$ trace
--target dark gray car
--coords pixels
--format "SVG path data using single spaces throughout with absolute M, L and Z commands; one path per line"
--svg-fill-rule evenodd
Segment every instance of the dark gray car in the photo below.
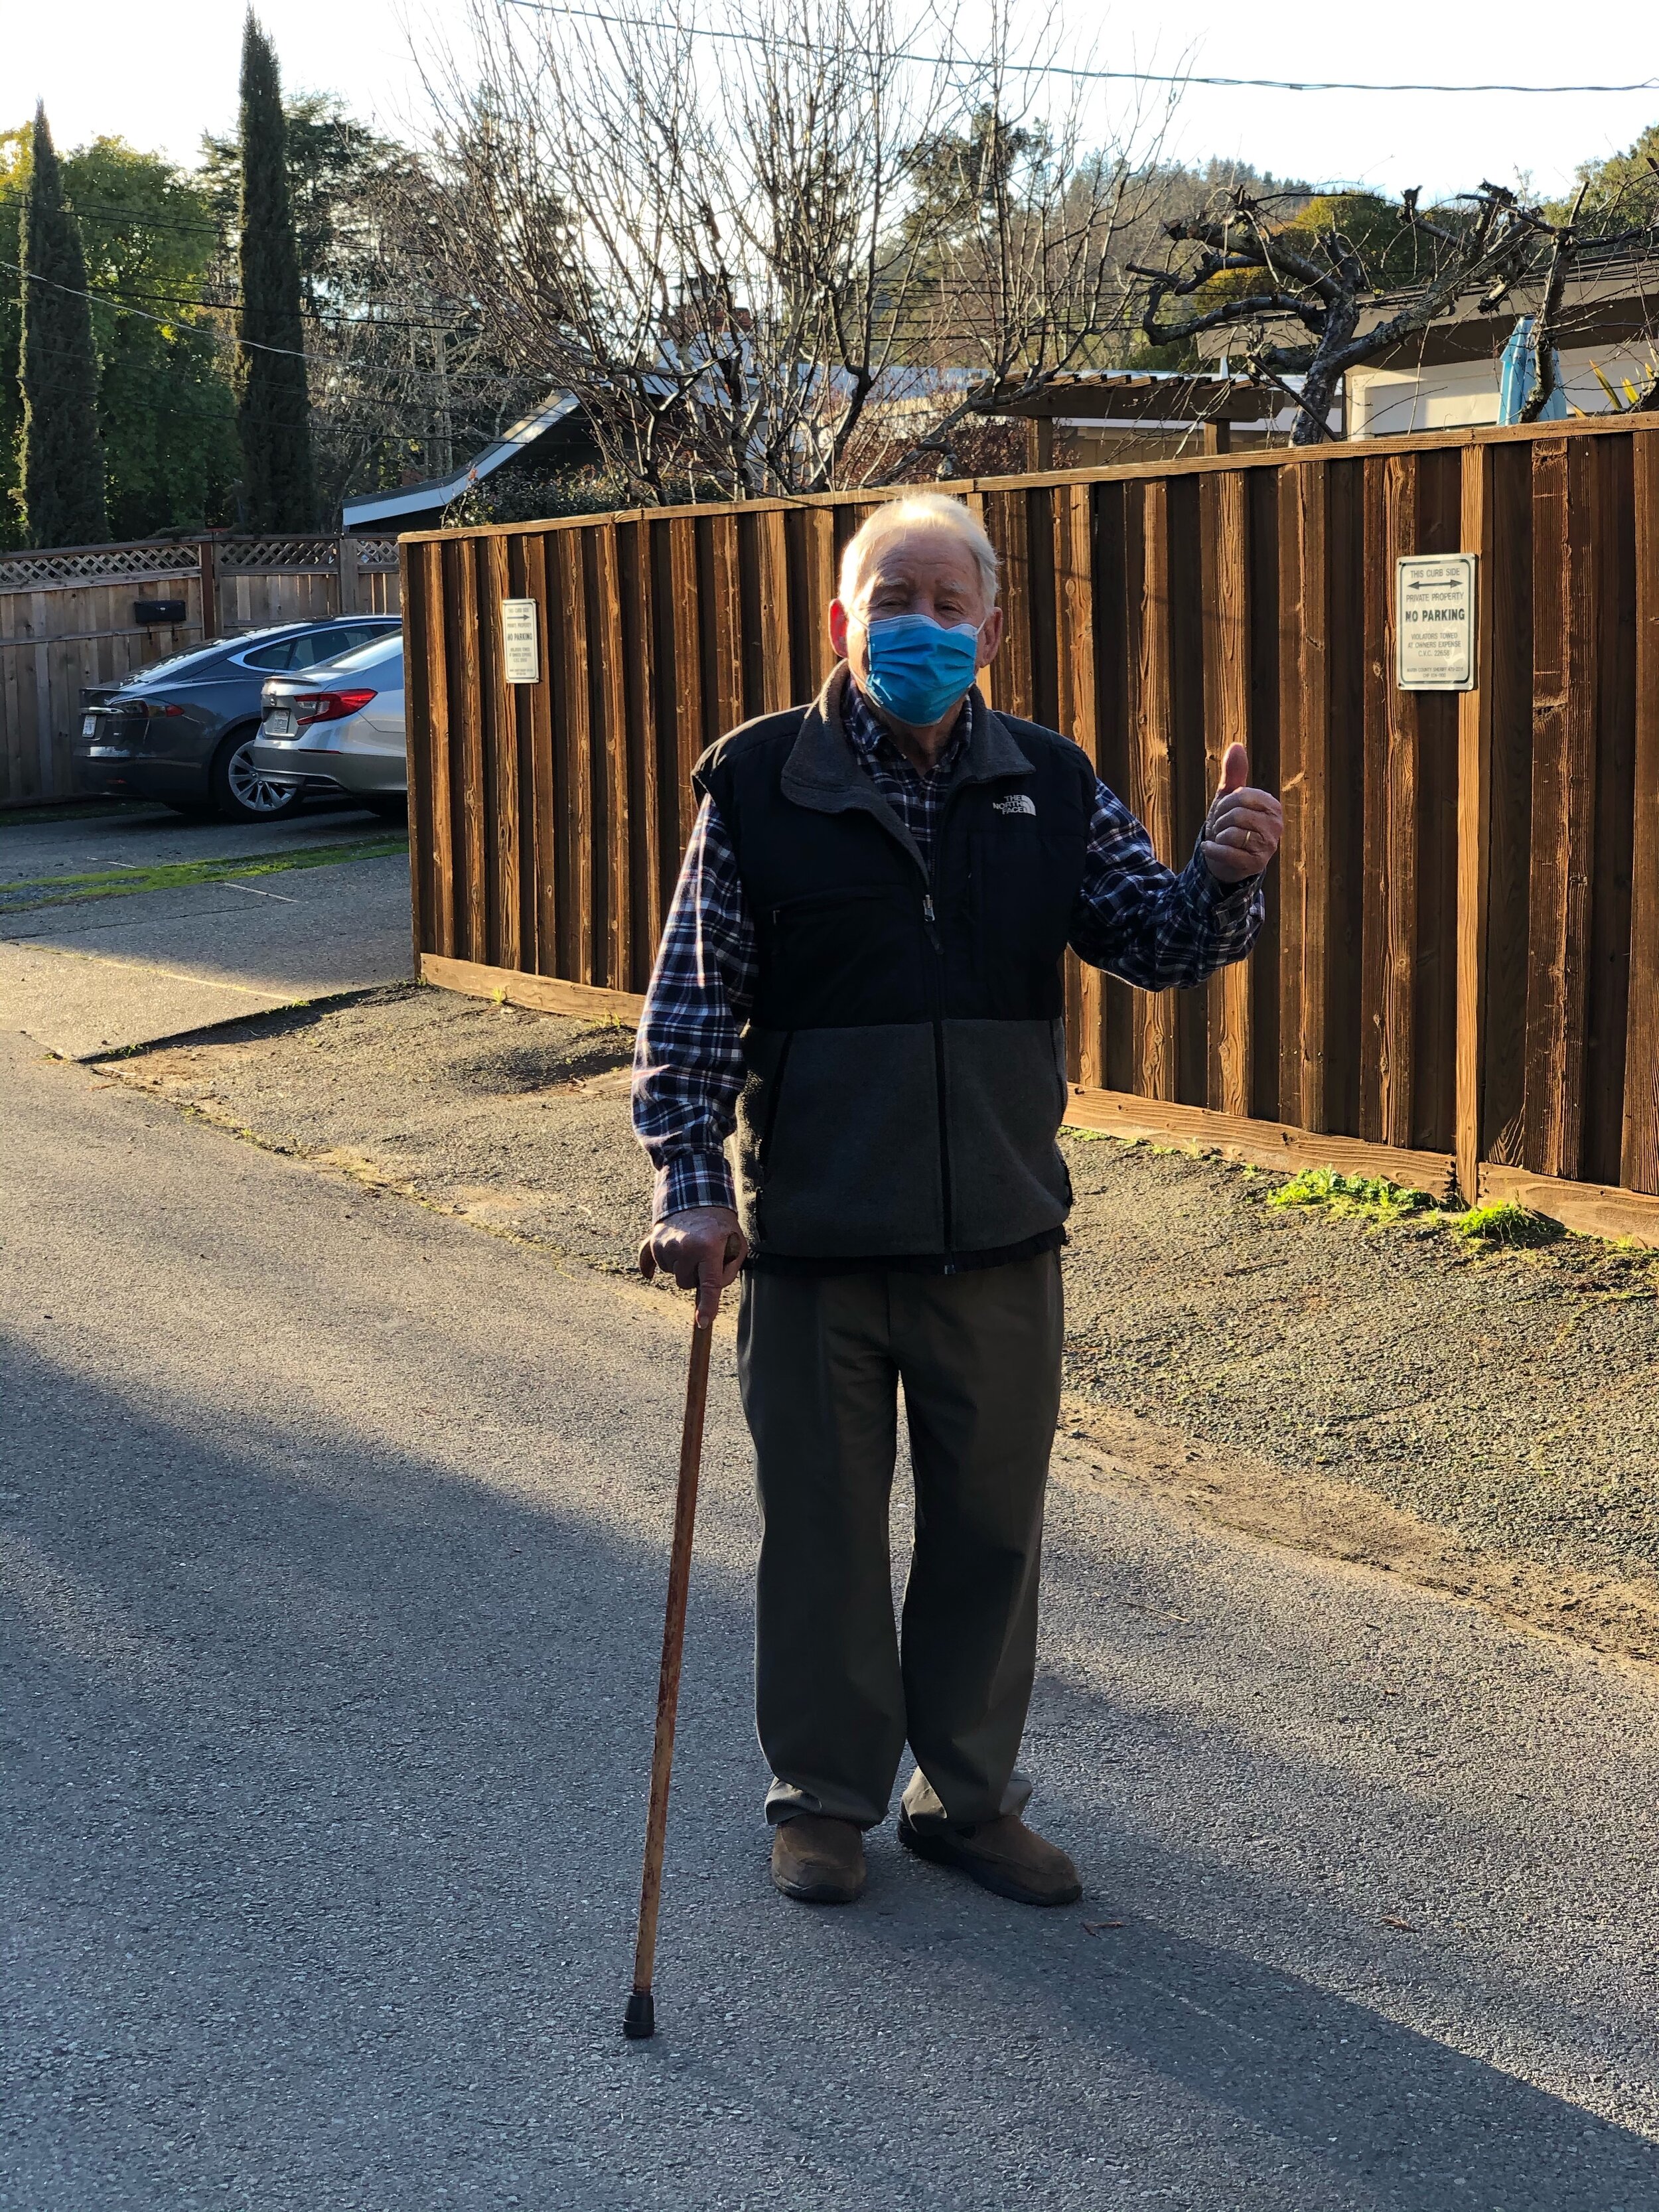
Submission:
M 185 813 L 216 811 L 234 821 L 276 820 L 298 810 L 305 793 L 291 783 L 276 784 L 261 774 L 248 755 L 259 730 L 262 686 L 272 673 L 311 668 L 399 631 L 398 617 L 364 615 L 271 628 L 203 647 L 157 665 L 121 684 L 83 689 L 80 739 L 76 753 L 77 782 L 85 793 L 158 799 Z

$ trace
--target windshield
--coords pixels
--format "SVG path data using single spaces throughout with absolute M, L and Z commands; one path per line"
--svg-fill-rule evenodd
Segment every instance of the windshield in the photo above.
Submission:
M 198 646 L 185 652 L 173 655 L 134 672 L 129 679 L 129 685 L 143 685 L 160 677 L 171 675 L 196 663 L 205 661 L 224 649 L 223 641 L 205 647 Z
M 171 676 L 195 663 L 204 663 L 216 656 L 246 646 L 263 637 L 282 636 L 291 633 L 299 626 L 290 623 L 242 633 L 233 638 L 220 638 L 204 645 L 199 645 L 133 672 L 124 688 L 141 687 L 163 676 Z
M 386 667 L 391 664 L 402 662 L 403 641 L 401 630 L 394 630 L 385 635 L 325 664 L 328 671 L 353 672 Z M 319 672 L 314 670 L 307 672 L 307 677 Z

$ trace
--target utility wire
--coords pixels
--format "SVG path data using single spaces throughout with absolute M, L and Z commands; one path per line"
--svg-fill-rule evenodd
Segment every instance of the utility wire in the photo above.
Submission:
M 180 318 L 159 315 L 127 304 L 116 296 L 87 289 L 68 287 L 0 258 L 0 270 L 65 295 L 116 307 L 119 312 L 162 326 L 221 335 L 210 325 L 181 325 Z M 347 356 L 269 345 L 239 336 L 230 342 L 249 349 L 313 362 L 336 372 L 355 366 Z M 534 385 L 538 380 L 529 376 L 480 372 L 465 377 L 469 383 L 519 386 Z M 384 324 L 389 329 L 401 326 Z
M 1055 76 L 1079 82 L 1125 82 L 1167 86 L 1313 92 L 1341 92 L 1388 94 L 1567 95 L 1571 94 L 1630 94 L 1659 88 L 1659 77 L 1623 83 L 1537 84 L 1507 82 L 1386 82 L 1250 78 L 1182 72 L 1164 73 L 1140 70 L 1083 68 L 1053 63 L 1021 63 L 1004 59 L 996 65 L 1003 74 L 1029 76 Z M 769 33 L 689 24 L 566 5 L 563 0 L 510 0 L 510 3 L 526 12 L 589 21 L 626 30 L 656 30 L 708 40 L 774 47 L 781 44 L 817 51 L 811 42 Z M 898 51 L 889 58 L 941 69 L 965 66 L 983 71 L 984 60 L 964 54 L 938 55 Z
M 140 312 L 130 303 L 144 301 L 219 314 L 235 315 L 242 311 L 243 302 L 235 297 L 218 298 L 192 293 L 178 294 L 123 285 L 115 289 L 90 291 L 85 295 L 97 302 L 112 305 L 125 312 Z M 460 324 L 410 320 L 374 313 L 348 315 L 301 302 L 301 317 L 330 328 L 365 326 L 387 331 L 453 333 L 465 327 Z M 9 263 L 0 262 L 0 267 L 12 267 Z
M 100 223 L 116 228 L 126 228 L 187 234 L 192 235 L 223 237 L 223 227 L 216 222 L 181 221 L 170 215 L 155 212 L 142 204 L 105 200 L 82 200 L 71 195 L 71 211 L 82 224 Z M 27 195 L 23 190 L 0 190 L 0 204 L 22 205 Z

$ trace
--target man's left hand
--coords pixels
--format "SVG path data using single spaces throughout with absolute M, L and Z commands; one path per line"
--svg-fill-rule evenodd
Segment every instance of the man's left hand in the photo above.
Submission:
M 1200 847 L 1210 874 L 1222 884 L 1235 884 L 1261 874 L 1273 860 L 1283 835 L 1283 816 L 1279 803 L 1270 793 L 1248 786 L 1249 762 L 1245 746 L 1237 743 L 1230 745 L 1224 758 L 1221 785 L 1206 822 Z

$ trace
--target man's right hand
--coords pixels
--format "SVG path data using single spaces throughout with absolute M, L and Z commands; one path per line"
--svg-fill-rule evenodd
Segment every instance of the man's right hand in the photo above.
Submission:
M 723 1206 L 702 1206 L 685 1210 L 658 1220 L 639 1255 L 639 1267 L 648 1282 L 659 1268 L 672 1274 L 680 1288 L 697 1291 L 697 1325 L 711 1326 L 718 1312 L 722 1291 L 736 1278 L 748 1253 L 747 1243 L 736 1212 Z

